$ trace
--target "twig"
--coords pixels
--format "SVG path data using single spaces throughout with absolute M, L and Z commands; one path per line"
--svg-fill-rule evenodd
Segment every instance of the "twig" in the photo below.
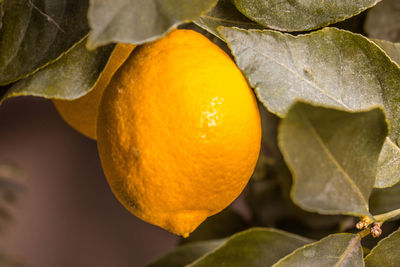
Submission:
M 375 220 L 382 223 L 386 221 L 395 217 L 400 216 L 400 209 L 398 209 L 386 213 L 374 216 Z

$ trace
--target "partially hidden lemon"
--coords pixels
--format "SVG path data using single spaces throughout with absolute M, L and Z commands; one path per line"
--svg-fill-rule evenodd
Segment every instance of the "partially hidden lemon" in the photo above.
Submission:
M 105 87 L 106 88 L 112 77 L 117 70 L 127 58 L 134 48 L 134 45 L 126 44 L 117 44 L 114 49 L 107 64 L 106 65 L 95 86 L 89 93 L 75 100 L 58 100 L 54 99 L 53 102 L 61 117 L 71 126 L 79 132 L 92 139 L 96 139 L 96 130 L 98 110 Z
M 114 194 L 127 209 L 142 220 L 161 227 L 173 233 L 187 237 L 202 221 L 226 207 L 241 193 L 252 174 L 259 154 L 261 139 L 260 117 L 256 100 L 244 77 L 228 55 L 202 35 L 190 30 L 174 30 L 161 39 L 138 48 L 134 51 L 112 79 L 104 94 L 100 108 L 97 128 L 98 148 L 104 172 Z

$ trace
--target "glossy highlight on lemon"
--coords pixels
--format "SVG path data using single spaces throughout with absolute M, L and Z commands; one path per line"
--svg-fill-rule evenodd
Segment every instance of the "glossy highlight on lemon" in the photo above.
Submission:
M 261 139 L 260 117 L 256 100 L 244 77 L 228 55 L 202 35 L 190 30 L 174 30 L 162 39 L 140 47 L 135 50 L 114 76 L 104 94 L 99 113 L 97 130 L 98 148 L 104 172 L 113 192 L 118 199 L 128 210 L 141 219 L 179 235 L 186 237 L 206 218 L 222 210 L 240 195 L 252 174 L 259 154 Z
M 79 132 L 92 139 L 96 140 L 96 131 L 98 110 L 104 90 L 109 83 L 112 77 L 117 70 L 127 58 L 134 48 L 134 45 L 126 44 L 117 44 L 114 49 L 107 64 L 106 65 L 95 86 L 89 93 L 75 100 L 58 100 L 54 99 L 53 102 L 61 117 L 71 126 Z

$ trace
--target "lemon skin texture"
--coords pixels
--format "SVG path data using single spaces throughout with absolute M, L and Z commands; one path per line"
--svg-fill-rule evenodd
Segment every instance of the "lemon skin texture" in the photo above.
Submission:
M 241 193 L 253 172 L 259 154 L 261 139 L 260 117 L 256 100 L 244 77 L 228 55 L 202 35 L 190 30 L 174 30 L 160 40 L 140 47 L 135 50 L 114 76 L 104 94 L 99 113 L 97 132 L 99 153 L 104 172 L 114 194 L 129 211 L 143 220 L 163 228 L 173 233 L 187 237 L 203 220 L 225 208 Z
M 104 90 L 110 81 L 112 76 L 127 58 L 134 48 L 134 45 L 126 44 L 117 44 L 112 53 L 109 60 L 93 89 L 87 94 L 75 100 L 58 100 L 54 99 L 53 102 L 60 116 L 71 126 L 79 132 L 92 139 L 96 140 L 96 131 L 98 110 Z

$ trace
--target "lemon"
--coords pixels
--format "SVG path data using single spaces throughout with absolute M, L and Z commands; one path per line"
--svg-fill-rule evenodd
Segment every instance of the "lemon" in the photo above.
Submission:
M 92 139 L 96 139 L 96 130 L 98 109 L 100 104 L 102 95 L 112 76 L 121 65 L 127 58 L 134 48 L 134 46 L 129 44 L 117 44 L 114 49 L 107 64 L 93 89 L 87 94 L 75 100 L 53 100 L 54 105 L 61 116 L 67 123 L 79 132 Z
M 231 203 L 241 193 L 254 170 L 260 149 L 261 135 L 260 117 L 256 100 L 244 77 L 228 55 L 202 35 L 190 30 L 174 30 L 161 39 L 136 49 L 113 77 L 103 96 L 100 108 L 97 128 L 98 148 L 104 172 L 113 192 L 120 202 L 132 213 L 143 220 L 179 235 L 186 237 L 207 217 L 219 212 Z

